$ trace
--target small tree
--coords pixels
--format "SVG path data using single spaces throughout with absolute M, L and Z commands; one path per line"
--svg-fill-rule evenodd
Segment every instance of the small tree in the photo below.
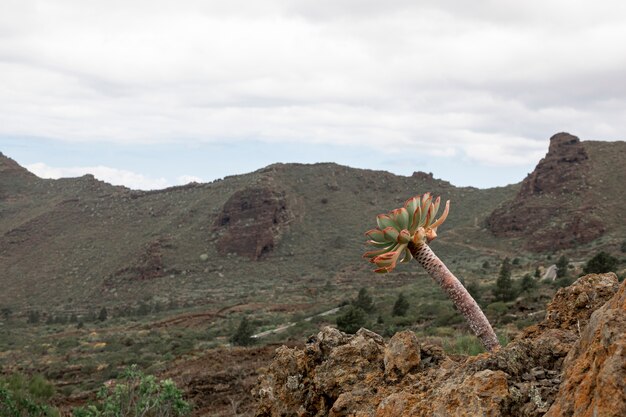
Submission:
M 598 273 L 615 272 L 617 269 L 618 259 L 603 251 L 597 254 L 587 262 L 582 271 L 587 274 L 594 273 Z
M 539 267 L 536 267 L 534 274 L 534 277 L 538 279 L 539 278 L 541 277 L 541 272 Z
M 351 303 L 356 307 L 360 308 L 367 313 L 371 313 L 375 311 L 375 306 L 372 298 L 366 288 L 361 288 L 356 299 Z
M 239 346 L 249 346 L 255 343 L 255 339 L 251 337 L 254 333 L 254 327 L 247 317 L 243 317 L 240 322 L 238 327 L 236 331 L 233 335 L 230 340 L 232 344 Z
M 509 258 L 508 257 L 503 260 L 500 270 L 498 278 L 496 281 L 496 286 L 494 290 L 494 294 L 497 301 L 510 301 L 515 298 L 515 293 L 511 277 L 511 267 Z
M 558 278 L 563 278 L 567 276 L 568 270 L 567 270 L 569 263 L 568 259 L 563 255 L 558 259 L 558 260 L 556 264 L 557 269 L 556 276 Z
M 395 303 L 394 304 L 392 311 L 392 316 L 405 316 L 410 306 L 410 305 L 407 299 L 404 295 L 404 293 L 400 293 Z
M 30 324 L 35 324 L 39 323 L 40 319 L 40 315 L 39 311 L 35 310 L 31 310 L 30 312 L 29 310 L 27 322 Z
M 366 324 L 367 320 L 367 315 L 365 311 L 359 307 L 354 305 L 350 305 L 342 315 L 338 316 L 336 321 L 338 329 L 346 333 L 354 334 L 362 327 Z
M 520 284 L 520 288 L 521 292 L 524 292 L 529 293 L 534 289 L 535 289 L 537 284 L 536 283 L 535 279 L 529 274 L 531 273 L 526 273 L 523 277 Z
M 102 307 L 98 315 L 98 320 L 101 321 L 106 321 L 108 317 L 108 313 L 106 307 Z

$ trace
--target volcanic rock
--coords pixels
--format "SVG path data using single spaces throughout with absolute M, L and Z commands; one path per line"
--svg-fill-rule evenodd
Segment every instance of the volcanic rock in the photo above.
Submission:
M 234 193 L 224 205 L 214 225 L 214 230 L 219 236 L 217 243 L 217 251 L 222 255 L 233 253 L 257 260 L 270 253 L 275 247 L 291 221 L 297 218 L 293 208 L 298 205 L 295 198 L 290 198 L 285 191 L 274 188 L 269 184 L 261 184 L 248 187 Z
M 531 250 L 538 251 L 570 248 L 593 240 L 603 235 L 606 228 L 594 211 L 593 199 L 585 198 L 588 187 L 587 180 L 591 165 L 589 157 L 581 141 L 575 136 L 565 133 L 558 133 L 550 138 L 549 150 L 545 157 L 539 162 L 534 171 L 525 178 L 517 195 L 513 200 L 506 202 L 491 213 L 487 220 L 487 225 L 493 234 L 499 237 L 522 237 L 526 242 L 526 247 Z
M 362 329 L 354 335 L 347 335 L 329 327 L 325 328 L 302 349 L 278 348 L 274 360 L 254 391 L 259 403 L 256 416 L 478 416 L 559 416 L 563 415 L 590 416 L 594 415 L 611 416 L 626 415 L 626 371 L 625 367 L 626 327 L 626 282 L 619 287 L 616 276 L 611 274 L 584 276 L 557 295 L 549 307 L 546 319 L 540 324 L 527 328 L 522 335 L 497 352 L 452 359 L 435 346 L 419 342 L 413 333 L 407 331 L 397 334 L 386 344 L 378 334 Z

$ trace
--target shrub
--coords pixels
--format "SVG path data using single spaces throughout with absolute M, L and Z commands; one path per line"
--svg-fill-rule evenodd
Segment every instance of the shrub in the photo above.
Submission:
M 120 380 L 109 387 L 105 386 L 101 388 L 98 394 L 98 403 L 84 407 L 80 407 L 73 410 L 73 417 L 134 417 L 138 416 L 153 417 L 183 417 L 190 416 L 191 408 L 189 404 L 183 400 L 181 391 L 177 388 L 174 382 L 170 379 L 159 381 L 153 376 L 144 374 L 134 365 L 124 371 Z
M 563 255 L 559 258 L 559 259 L 556 264 L 557 270 L 556 277 L 558 278 L 562 278 L 566 276 L 568 271 L 567 270 L 569 263 L 568 259 Z
M 58 417 L 59 413 L 56 409 L 43 403 L 43 401 L 48 400 L 54 393 L 54 388 L 51 383 L 47 381 L 41 376 L 37 376 L 28 381 L 22 374 L 14 374 L 5 381 L 0 381 L 0 416 L 5 417 Z
M 603 251 L 597 254 L 587 262 L 583 270 L 584 274 L 597 273 L 615 272 L 617 268 L 618 263 L 618 259 Z
M 410 306 L 410 305 L 407 299 L 404 295 L 403 293 L 400 293 L 395 303 L 394 304 L 392 311 L 392 316 L 405 316 Z
M 536 288 L 537 284 L 534 278 L 528 273 L 523 276 L 523 277 L 520 284 L 520 288 L 521 292 L 524 292 L 529 293 Z
M 509 258 L 505 258 L 501 266 L 498 278 L 496 281 L 496 286 L 494 290 L 494 294 L 497 301 L 510 301 L 514 299 L 516 295 L 514 290 L 512 281 L 511 276 L 511 267 L 510 263 Z
M 367 313 L 372 313 L 375 309 L 372 297 L 369 293 L 366 288 L 361 288 L 356 299 L 354 300 L 352 304 Z
M 346 333 L 354 334 L 362 327 L 366 324 L 367 316 L 364 310 L 351 304 L 347 309 L 342 315 L 338 316 L 336 321 L 338 329 Z
M 251 337 L 254 333 L 254 327 L 250 322 L 247 317 L 243 317 L 236 331 L 233 335 L 230 340 L 232 344 L 239 346 L 248 346 L 254 344 L 255 340 Z

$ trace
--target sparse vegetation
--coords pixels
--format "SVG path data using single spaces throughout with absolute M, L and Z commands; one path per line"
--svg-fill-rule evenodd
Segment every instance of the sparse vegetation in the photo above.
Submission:
M 141 416 L 150 417 L 185 417 L 191 415 L 191 406 L 183 399 L 181 391 L 177 388 L 173 381 L 169 379 L 158 381 L 154 376 L 146 375 L 138 369 L 137 365 L 132 365 L 123 372 L 119 380 L 109 386 L 102 387 L 98 394 L 98 403 L 73 409 L 73 417 L 137 417 Z

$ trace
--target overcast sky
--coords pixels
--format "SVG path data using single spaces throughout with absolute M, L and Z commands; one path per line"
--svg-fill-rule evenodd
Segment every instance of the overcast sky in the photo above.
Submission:
M 587 140 L 625 140 L 626 133 L 626 1 L 387 0 L 175 0 L 0 0 L 0 150 L 42 177 L 77 176 L 89 172 L 106 181 L 142 189 L 159 188 L 195 180 L 204 181 L 257 169 L 273 162 L 335 162 L 359 168 L 383 169 L 406 176 L 420 169 L 458 185 L 489 187 L 521 181 L 547 151 L 549 136 L 564 130 Z

